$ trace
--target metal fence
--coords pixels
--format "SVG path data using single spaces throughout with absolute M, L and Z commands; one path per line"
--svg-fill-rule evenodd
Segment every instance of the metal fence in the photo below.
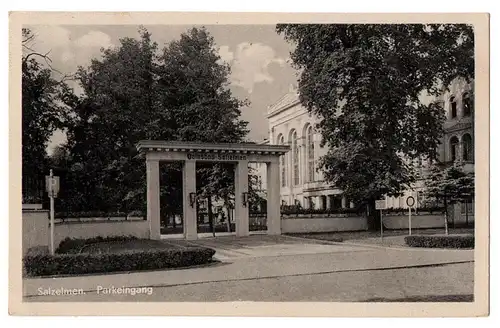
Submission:
M 45 178 L 43 175 L 23 174 L 22 179 L 22 204 L 39 204 L 46 205 L 47 202 L 45 192 Z

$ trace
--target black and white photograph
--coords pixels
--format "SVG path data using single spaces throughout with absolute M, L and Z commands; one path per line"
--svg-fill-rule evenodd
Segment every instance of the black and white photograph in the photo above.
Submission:
M 353 304 L 352 316 L 362 315 L 372 304 L 426 306 L 437 316 L 446 316 L 445 306 L 461 308 L 461 315 L 486 315 L 488 310 L 488 243 L 489 207 L 488 57 L 477 53 L 488 44 L 488 15 L 482 14 L 458 15 L 456 20 L 422 15 L 421 22 L 384 19 L 347 20 L 340 15 L 316 23 L 314 14 L 307 19 L 290 19 L 285 15 L 252 24 L 232 22 L 212 19 L 185 19 L 178 15 L 174 24 L 140 14 L 121 23 L 103 14 L 99 22 L 85 23 L 83 12 L 66 19 L 33 19 L 21 13 L 9 19 L 18 52 L 11 52 L 18 103 L 9 110 L 18 113 L 19 143 L 18 181 L 19 215 L 9 221 L 19 227 L 14 248 L 19 249 L 19 287 L 15 296 L 26 309 L 50 303 L 53 310 L 75 303 L 124 304 L 132 315 L 136 305 L 201 303 L 248 303 Z

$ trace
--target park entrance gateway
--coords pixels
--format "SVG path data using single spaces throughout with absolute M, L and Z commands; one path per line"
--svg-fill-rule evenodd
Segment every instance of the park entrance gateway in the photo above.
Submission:
M 196 192 L 196 161 L 221 162 L 235 163 L 235 223 L 237 236 L 249 236 L 249 206 L 244 201 L 244 197 L 248 192 L 248 163 L 253 162 L 262 162 L 267 164 L 267 228 L 268 234 L 275 235 L 281 234 L 280 214 L 280 191 L 279 168 L 279 157 L 289 151 L 289 146 L 230 143 L 224 144 L 180 142 L 154 141 L 140 141 L 137 145 L 138 151 L 145 154 L 147 175 L 147 219 L 149 223 L 150 239 L 160 239 L 160 186 L 159 165 L 160 161 L 168 162 L 177 161 L 182 162 L 183 196 L 183 216 L 184 238 L 190 240 L 197 239 L 197 220 L 196 205 L 193 199 Z

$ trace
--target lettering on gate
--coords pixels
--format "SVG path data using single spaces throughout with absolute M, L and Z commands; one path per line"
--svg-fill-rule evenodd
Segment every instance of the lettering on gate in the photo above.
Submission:
M 187 157 L 188 157 L 189 160 L 202 160 L 223 161 L 238 161 L 247 160 L 247 156 L 245 155 L 231 154 L 220 154 L 208 153 L 196 154 L 188 153 Z

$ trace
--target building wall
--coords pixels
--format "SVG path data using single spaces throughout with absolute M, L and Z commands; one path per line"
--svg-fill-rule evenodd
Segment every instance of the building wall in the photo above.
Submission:
M 307 130 L 310 126 L 314 127 L 318 121 L 314 115 L 309 114 L 305 108 L 300 104 L 296 89 L 290 92 L 268 108 L 269 138 L 269 143 L 276 144 L 285 143 L 293 149 L 285 155 L 284 162 L 285 180 L 284 184 L 281 175 L 283 167 L 280 168 L 281 197 L 282 204 L 292 205 L 297 202 L 306 208 L 313 208 L 332 207 L 334 201 L 338 207 L 339 199 L 343 208 L 353 207 L 352 202 L 342 196 L 342 191 L 325 183 L 322 171 L 315 172 L 313 180 L 309 179 L 309 163 L 308 156 L 309 146 Z M 440 98 L 422 94 L 421 99 L 423 103 L 440 102 L 446 115 L 446 120 L 444 124 L 445 134 L 438 149 L 439 161 L 450 161 L 450 139 L 455 136 L 459 140 L 457 161 L 466 164 L 464 169 L 474 171 L 473 155 L 468 161 L 463 161 L 464 135 L 469 134 L 472 139 L 472 155 L 474 151 L 474 129 L 473 112 L 468 116 L 464 115 L 464 95 L 470 92 L 473 86 L 466 83 L 458 78 L 450 84 L 449 91 L 444 92 Z M 406 199 L 410 195 L 417 199 L 417 202 L 423 201 L 423 181 L 419 181 L 401 197 L 386 197 L 387 207 L 407 208 Z M 295 131 L 297 135 L 297 144 L 299 151 L 299 183 L 295 184 L 293 171 L 294 147 L 292 137 Z M 314 161 L 316 168 L 319 158 L 328 152 L 327 147 L 320 147 L 321 137 L 320 133 L 314 133 Z M 429 167 L 429 162 L 424 159 L 414 161 L 423 177 L 427 174 Z M 453 118 L 451 97 L 454 97 L 456 104 L 456 116 Z
M 316 217 L 312 218 L 282 218 L 281 224 L 282 232 L 285 233 L 298 233 L 321 232 L 355 231 L 363 231 L 368 229 L 367 219 L 364 217 L 331 217 L 321 218 Z
M 60 242 L 66 238 L 81 238 L 83 239 L 96 237 L 100 236 L 104 237 L 117 236 L 134 236 L 138 238 L 149 238 L 149 222 L 146 220 L 137 220 L 125 221 L 121 221 L 83 222 L 80 223 L 76 222 L 56 224 L 54 233 L 55 247 L 57 248 Z
M 99 221 L 88 218 L 86 222 L 76 222 L 78 221 L 60 223 L 56 223 L 54 229 L 54 244 L 57 249 L 60 242 L 66 238 L 90 238 L 100 236 L 104 237 L 113 236 L 134 236 L 138 238 L 149 238 L 149 221 L 138 218 L 134 218 L 129 220 L 109 221 Z M 22 216 L 23 222 L 22 230 L 23 238 L 23 255 L 31 248 L 41 246 L 48 247 L 50 242 L 50 224 L 48 211 L 44 210 L 23 210 Z
M 278 144 L 283 143 L 293 148 L 284 157 L 285 166 L 281 165 L 280 169 L 281 201 L 283 205 L 292 205 L 299 204 L 305 208 L 330 208 L 333 196 L 342 198 L 341 190 L 333 188 L 324 182 L 323 171 L 317 171 L 319 159 L 329 150 L 325 147 L 321 147 L 321 135 L 315 131 L 315 127 L 318 122 L 316 117 L 309 114 L 305 108 L 299 103 L 296 91 L 292 91 L 268 109 L 268 119 L 270 131 L 269 140 L 270 144 Z M 298 182 L 294 175 L 295 146 L 293 137 L 295 133 L 298 152 Z M 344 198 L 340 201 L 346 208 L 353 207 L 351 203 Z M 314 160 L 312 161 L 310 155 L 310 146 L 314 149 Z M 310 138 L 309 129 L 313 131 L 312 138 Z M 311 166 L 313 173 L 311 177 Z
M 44 210 L 23 210 L 22 213 L 22 250 L 25 255 L 29 248 L 41 246 L 47 247 L 49 244 L 49 234 L 48 230 L 49 226 L 49 216 L 48 211 Z

